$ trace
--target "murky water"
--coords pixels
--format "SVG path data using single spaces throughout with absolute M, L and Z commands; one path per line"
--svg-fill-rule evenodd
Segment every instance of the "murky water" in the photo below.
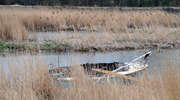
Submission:
M 135 50 L 133 51 L 124 51 L 108 52 L 100 53 L 102 52 L 92 53 L 62 53 L 58 54 L 52 53 L 44 53 L 36 55 L 25 54 L 21 55 L 7 54 L 3 55 L 2 53 L 0 56 L 0 66 L 2 66 L 6 72 L 7 70 L 8 72 L 8 67 L 13 67 L 24 66 L 25 62 L 30 62 L 36 66 L 37 63 L 41 61 L 46 64 L 54 64 L 58 66 L 58 64 L 61 66 L 67 66 L 75 64 L 90 63 L 95 63 L 114 62 L 128 62 L 141 55 L 145 53 L 145 51 L 143 50 Z M 153 73 L 153 69 L 160 68 L 164 68 L 165 65 L 169 63 L 174 64 L 179 64 L 180 58 L 180 50 L 176 49 L 174 50 L 163 50 L 160 52 L 159 52 L 155 50 L 152 51 L 152 54 L 149 60 L 149 64 L 150 66 L 148 70 Z M 58 56 L 59 58 L 59 64 L 58 61 Z
M 87 32 L 81 31 L 83 32 L 29 32 L 28 37 L 30 40 L 44 41 L 45 40 L 58 40 L 62 37 L 74 37 L 76 35 L 80 36 L 89 35 L 96 35 L 97 37 L 97 35 L 101 36 L 102 34 L 106 34 L 107 32 Z M 109 33 L 111 32 L 108 32 L 108 34 Z

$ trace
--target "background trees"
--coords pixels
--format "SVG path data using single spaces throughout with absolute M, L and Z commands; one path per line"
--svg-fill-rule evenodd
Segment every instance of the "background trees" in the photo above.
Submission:
M 58 5 L 65 6 L 121 6 L 138 7 L 145 7 L 162 6 L 180 6 L 180 0 L 0 0 L 0 4 L 3 5 L 19 4 L 22 5 L 44 5 L 53 6 L 57 5 L 58 7 Z

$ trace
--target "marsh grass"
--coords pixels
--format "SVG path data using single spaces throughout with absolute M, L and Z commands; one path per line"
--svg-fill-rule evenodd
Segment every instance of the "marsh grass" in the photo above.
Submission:
M 23 26 L 21 22 L 19 22 L 18 18 L 16 16 L 12 16 L 0 14 L 0 39 L 3 40 L 23 40 L 27 39 L 27 34 L 28 36 L 26 28 Z
M 153 31 L 152 27 L 160 28 L 158 27 L 170 28 L 179 27 L 180 23 L 180 18 L 179 20 L 180 14 L 178 13 L 170 13 L 162 11 L 129 11 L 123 12 L 115 10 L 113 11 L 97 10 L 78 10 L 56 9 L 50 9 L 45 7 L 33 8 L 6 8 L 6 7 L 0 9 L 0 19 L 1 23 L 0 24 L 1 28 L 0 29 L 1 34 L 0 35 L 2 40 L 11 39 L 18 39 L 22 40 L 22 39 L 26 38 L 27 32 L 28 31 L 57 31 L 55 32 L 64 31 L 86 31 L 90 32 L 94 31 L 103 32 L 119 32 L 128 33 L 134 30 L 139 29 L 142 31 L 140 32 Z
M 72 76 L 76 78 L 72 85 L 70 85 L 64 89 L 62 85 L 57 85 L 48 74 L 47 64 L 41 60 L 34 64 L 31 60 L 25 60 L 20 62 L 26 66 L 22 67 L 20 66 L 16 67 L 17 64 L 10 63 L 8 67 L 8 73 L 3 71 L 3 67 L 1 65 L 0 76 L 0 99 L 5 100 L 10 100 L 14 99 L 19 100 L 61 100 L 59 99 L 68 100 L 111 100 L 123 99 L 130 100 L 145 100 L 143 99 L 150 100 L 179 100 L 180 98 L 179 94 L 180 88 L 180 84 L 179 86 L 180 80 L 179 67 L 167 66 L 165 70 L 161 71 L 160 77 L 150 78 L 151 77 L 148 73 L 143 77 L 139 77 L 140 80 L 143 80 L 143 82 L 134 84 L 125 84 L 120 82 L 114 83 L 108 83 L 99 84 L 95 83 L 83 73 L 82 69 L 78 66 L 74 66 L 72 72 Z

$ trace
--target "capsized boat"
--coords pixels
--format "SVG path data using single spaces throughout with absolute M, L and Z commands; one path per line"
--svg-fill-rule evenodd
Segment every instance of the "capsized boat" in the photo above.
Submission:
M 81 64 L 81 67 L 83 67 L 85 73 L 92 77 L 92 79 L 100 80 L 110 75 L 107 74 L 112 74 L 116 76 L 121 75 L 123 76 L 132 74 L 145 70 L 148 66 L 148 65 L 147 61 L 150 55 L 152 54 L 151 51 L 150 51 L 140 56 L 129 62 L 125 63 L 116 62 L 108 63 L 91 63 Z M 69 81 L 74 80 L 71 76 L 71 67 L 67 66 L 63 67 L 56 67 L 51 64 L 49 66 L 49 74 L 54 78 L 59 81 Z

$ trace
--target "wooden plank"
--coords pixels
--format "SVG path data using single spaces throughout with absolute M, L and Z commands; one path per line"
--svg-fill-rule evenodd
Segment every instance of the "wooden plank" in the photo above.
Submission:
M 64 81 L 71 82 L 75 79 L 71 78 L 57 78 L 54 80 L 59 81 Z
M 134 81 L 139 82 L 143 82 L 143 81 L 136 78 L 124 75 L 119 74 L 114 72 L 109 71 L 100 69 L 92 69 L 93 71 L 100 72 L 102 73 L 111 75 L 123 78 L 125 79 Z

